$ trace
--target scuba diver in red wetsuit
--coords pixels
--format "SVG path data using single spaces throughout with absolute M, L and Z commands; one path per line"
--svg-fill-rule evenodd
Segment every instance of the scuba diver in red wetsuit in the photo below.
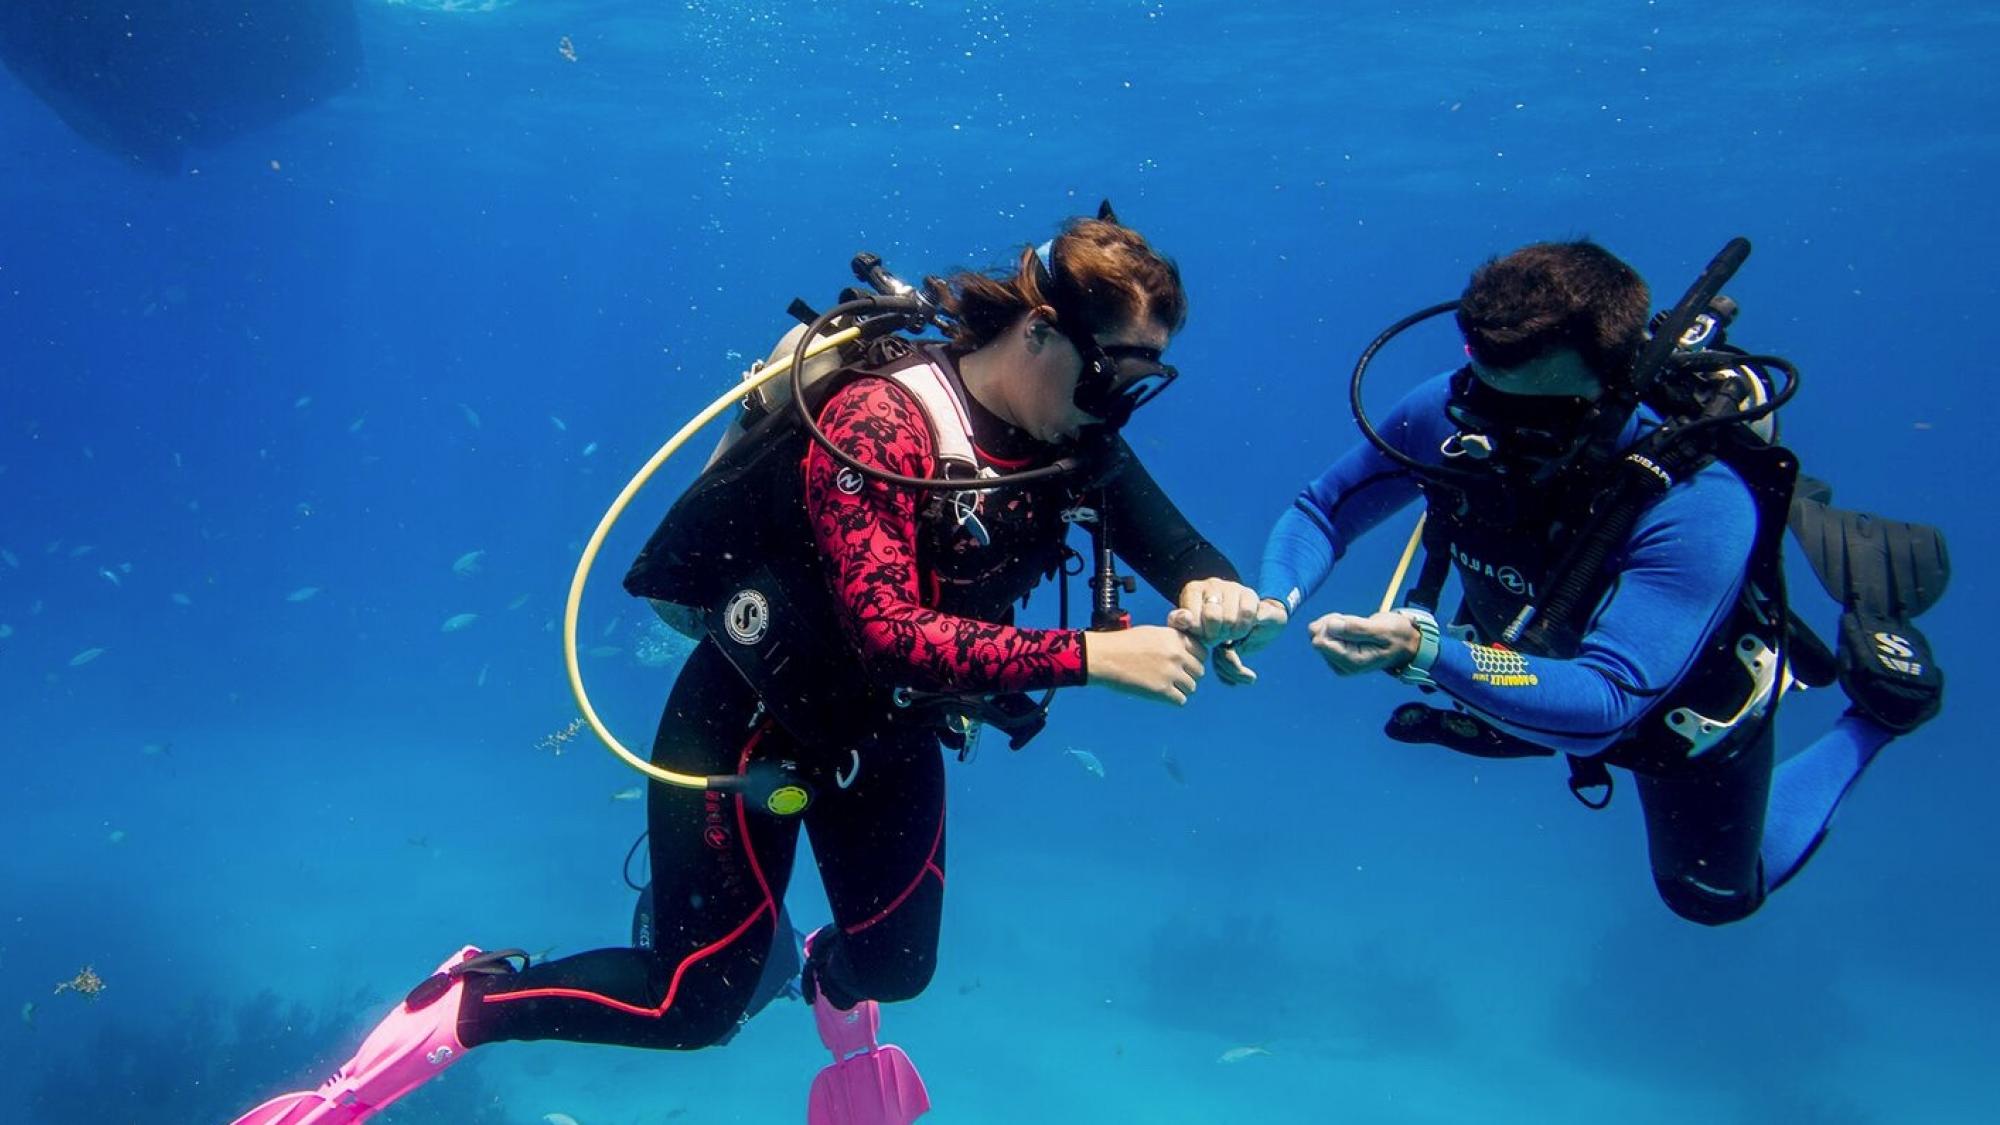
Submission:
M 1161 357 L 1187 311 L 1178 269 L 1106 210 L 1073 222 L 1001 276 L 964 272 L 916 291 L 887 279 L 917 323 L 944 322 L 948 340 L 916 340 L 884 330 L 817 382 L 794 381 L 801 409 L 746 418 L 655 533 L 626 576 L 626 589 L 670 613 L 703 620 L 700 641 L 674 684 L 653 745 L 653 764 L 707 775 L 708 788 L 649 787 L 650 947 L 607 948 L 534 965 L 514 951 L 463 950 L 438 967 L 321 1090 L 283 1096 L 238 1120 L 240 1125 L 361 1121 L 481 1043 L 554 1038 L 684 1051 L 727 1039 L 751 1009 L 768 957 L 794 940 L 780 916 L 801 824 L 810 835 L 834 921 L 809 938 L 802 983 L 836 1059 L 813 1089 L 812 1121 L 909 1122 L 929 1105 L 909 1060 L 874 1041 L 879 1002 L 916 997 L 934 973 L 946 871 L 943 745 L 967 752 L 981 725 L 1003 730 L 1018 749 L 1041 728 L 1052 689 L 1090 685 L 1183 705 L 1204 673 L 1207 649 L 1245 638 L 1256 623 L 1257 597 L 1226 558 L 1193 529 L 1117 435 L 1134 411 L 1177 378 Z M 1014 626 L 1014 606 L 1076 559 L 1064 540 L 1076 522 L 1093 533 L 1094 630 Z M 1177 606 L 1164 626 L 1128 626 L 1118 608 L 1113 553 Z M 1253 678 L 1227 647 L 1217 663 L 1232 684 Z

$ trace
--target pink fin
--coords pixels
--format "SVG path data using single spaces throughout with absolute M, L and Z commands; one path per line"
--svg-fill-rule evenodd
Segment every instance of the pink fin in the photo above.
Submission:
M 931 1108 L 927 1091 L 913 1063 L 899 1047 L 884 1044 L 824 1068 L 814 1080 L 809 1098 L 808 1125 L 910 1125 Z
M 400 1002 L 366 1038 L 355 1055 L 316 1091 L 291 1093 L 268 1101 L 235 1120 L 231 1125 L 349 1125 L 364 1121 L 463 1057 L 466 1049 L 456 1034 L 457 1016 L 466 985 L 449 973 L 481 952 L 470 945 L 445 960 L 433 977 L 437 987 L 421 1000 Z
M 298 1092 L 279 1096 L 261 1104 L 235 1120 L 231 1125 L 292 1125 L 303 1120 L 306 1114 L 325 1105 L 327 1101 L 315 1092 Z
M 835 1008 L 822 992 L 815 996 L 812 1007 L 819 1036 L 836 1061 L 816 1075 L 809 1094 L 808 1125 L 909 1125 L 931 1108 L 927 1090 L 913 1063 L 899 1046 L 879 1043 L 880 1003 L 868 999 L 845 1011 Z M 808 962 L 817 933 L 804 943 Z

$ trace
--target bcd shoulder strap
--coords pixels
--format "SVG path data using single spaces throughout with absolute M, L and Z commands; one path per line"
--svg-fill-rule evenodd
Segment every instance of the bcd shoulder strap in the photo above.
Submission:
M 976 474 L 980 465 L 973 439 L 971 417 L 958 382 L 946 370 L 946 361 L 928 349 L 920 349 L 914 353 L 919 358 L 917 362 L 893 366 L 875 373 L 894 382 L 915 398 L 929 423 L 936 443 L 936 456 L 941 463 Z

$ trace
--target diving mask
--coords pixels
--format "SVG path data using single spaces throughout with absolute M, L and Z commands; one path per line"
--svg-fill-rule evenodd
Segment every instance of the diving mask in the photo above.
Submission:
M 1137 345 L 1101 345 L 1086 335 L 1082 340 L 1066 332 L 1084 359 L 1073 396 L 1074 404 L 1082 411 L 1102 420 L 1111 429 L 1121 428 L 1136 410 L 1163 392 L 1178 376 L 1177 369 L 1162 362 L 1160 349 Z
M 1599 414 L 1597 403 L 1582 397 L 1514 394 L 1497 390 L 1478 378 L 1468 365 L 1452 375 L 1445 412 L 1460 429 L 1442 443 L 1441 452 L 1454 461 L 1486 462 L 1496 472 L 1532 471 L 1569 458 L 1591 437 Z
M 1178 377 L 1177 369 L 1161 362 L 1161 349 L 1129 344 L 1100 345 L 1085 327 L 1087 320 L 1062 286 L 1055 256 L 1054 239 L 1037 246 L 1033 260 L 1039 268 L 1039 280 L 1044 296 L 1056 312 L 1055 326 L 1078 351 L 1083 364 L 1072 399 L 1077 408 L 1101 420 L 1108 430 L 1120 429 L 1137 409 L 1153 399 Z

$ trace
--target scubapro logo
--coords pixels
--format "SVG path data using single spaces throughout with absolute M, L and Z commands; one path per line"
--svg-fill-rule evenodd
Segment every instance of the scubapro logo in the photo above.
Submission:
M 1886 669 L 1911 677 L 1921 677 L 1925 671 L 1924 665 L 1914 659 L 1917 655 L 1912 644 L 1908 639 L 1894 633 L 1876 632 L 1872 638 L 1875 644 L 1877 661 Z
M 770 621 L 769 603 L 762 593 L 754 589 L 744 589 L 736 593 L 729 601 L 724 612 L 725 627 L 731 639 L 740 645 L 753 645 L 759 642 L 767 632 Z
M 1502 566 L 1496 575 L 1497 579 L 1508 592 L 1518 595 L 1528 592 L 1528 584 L 1518 570 L 1511 566 Z
M 863 474 L 850 467 L 845 467 L 836 475 L 835 486 L 842 494 L 855 495 L 861 492 L 864 483 Z

